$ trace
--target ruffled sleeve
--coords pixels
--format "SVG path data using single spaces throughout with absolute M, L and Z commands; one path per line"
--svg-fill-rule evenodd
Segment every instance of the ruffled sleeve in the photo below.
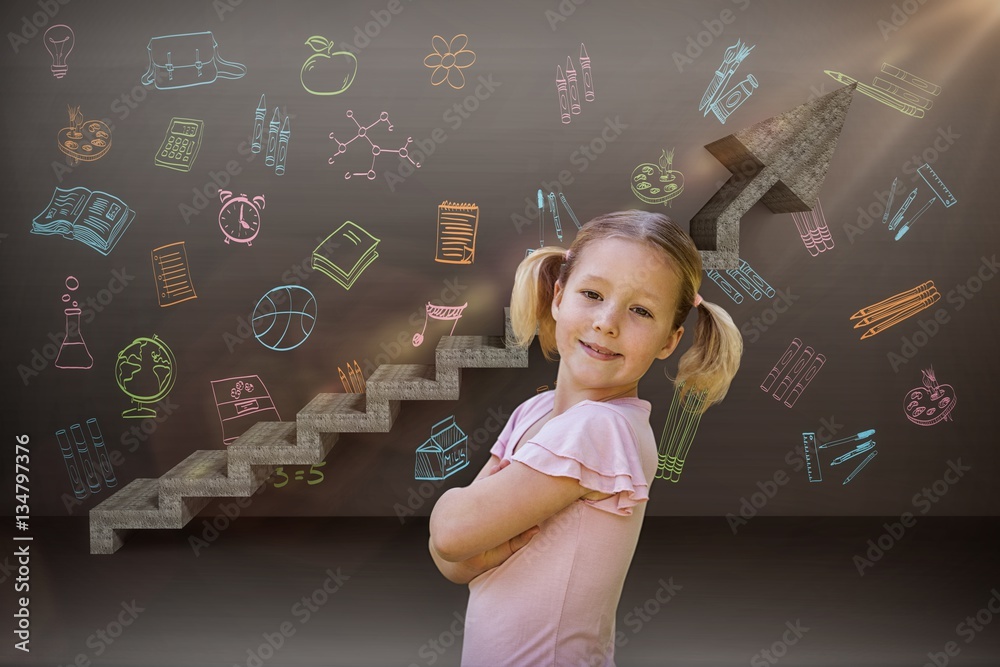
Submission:
M 515 428 L 527 418 L 527 415 L 538 402 L 541 395 L 537 395 L 520 404 L 511 414 L 495 443 L 490 449 L 490 453 L 502 459 L 505 455 L 506 450 L 510 447 L 514 446 L 517 442 L 510 442 Z
M 617 495 L 598 501 L 584 501 L 599 509 L 625 516 L 632 515 L 633 507 L 648 500 L 648 482 L 643 471 L 638 448 L 638 439 L 627 417 L 609 404 L 585 400 L 546 424 L 536 436 L 525 442 L 512 458 L 540 472 L 554 476 L 567 476 L 578 480 L 583 487 L 603 493 Z
M 515 409 L 515 413 L 513 413 L 505 426 L 502 430 L 495 443 L 490 449 L 490 453 L 502 459 L 506 450 L 513 429 L 513 425 L 517 412 Z

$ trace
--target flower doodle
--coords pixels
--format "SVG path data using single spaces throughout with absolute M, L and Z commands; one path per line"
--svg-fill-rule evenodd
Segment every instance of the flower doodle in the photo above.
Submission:
M 425 66 L 433 69 L 431 81 L 432 85 L 437 86 L 447 81 L 452 88 L 457 90 L 463 88 L 465 84 L 465 77 L 461 70 L 475 64 L 476 56 L 474 52 L 465 48 L 468 44 L 468 36 L 464 34 L 458 34 L 448 43 L 440 35 L 435 35 L 432 39 L 432 45 L 435 52 L 426 56 L 424 60 Z

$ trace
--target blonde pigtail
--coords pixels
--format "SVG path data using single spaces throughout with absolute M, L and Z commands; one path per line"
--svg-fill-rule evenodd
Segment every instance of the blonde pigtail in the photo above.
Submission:
M 553 300 L 555 285 L 562 273 L 567 250 L 557 246 L 538 248 L 522 260 L 517 269 L 511 297 L 511 323 L 514 335 L 519 345 L 528 347 L 537 332 L 541 349 L 547 360 L 552 361 L 557 350 L 555 335 L 555 322 L 551 314 L 551 305 Z
M 682 399 L 691 391 L 704 392 L 704 397 L 700 402 L 700 413 L 704 413 L 711 405 L 718 403 L 726 396 L 732 380 L 739 368 L 743 349 L 743 340 L 739 330 L 726 310 L 716 304 L 702 301 L 698 308 L 698 320 L 695 328 L 693 344 L 679 359 L 675 385 L 681 387 Z

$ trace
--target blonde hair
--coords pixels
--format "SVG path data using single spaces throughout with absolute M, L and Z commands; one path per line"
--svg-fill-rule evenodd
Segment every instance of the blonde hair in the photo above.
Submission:
M 537 331 L 541 349 L 546 359 L 552 361 L 556 353 L 555 322 L 550 311 L 556 283 L 565 286 L 580 256 L 591 243 L 610 238 L 622 238 L 645 243 L 664 252 L 670 266 L 674 268 L 679 278 L 678 306 L 673 318 L 671 332 L 681 326 L 692 308 L 702 280 L 702 259 L 690 236 L 664 214 L 631 210 L 612 213 L 595 218 L 584 225 L 568 250 L 560 247 L 543 247 L 524 258 L 517 268 L 511 299 L 511 324 L 518 344 L 529 346 Z M 704 394 L 701 413 L 724 398 L 739 367 L 744 344 L 739 331 L 728 313 L 718 305 L 703 300 L 699 306 L 693 345 L 679 358 L 677 378 L 670 378 L 680 393 L 683 401 L 691 391 Z

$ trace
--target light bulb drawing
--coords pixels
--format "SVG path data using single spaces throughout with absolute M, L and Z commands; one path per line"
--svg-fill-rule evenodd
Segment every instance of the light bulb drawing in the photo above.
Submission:
M 44 34 L 44 44 L 52 59 L 51 73 L 60 80 L 67 72 L 68 66 L 66 61 L 75 44 L 75 35 L 72 29 L 62 23 L 50 27 Z

